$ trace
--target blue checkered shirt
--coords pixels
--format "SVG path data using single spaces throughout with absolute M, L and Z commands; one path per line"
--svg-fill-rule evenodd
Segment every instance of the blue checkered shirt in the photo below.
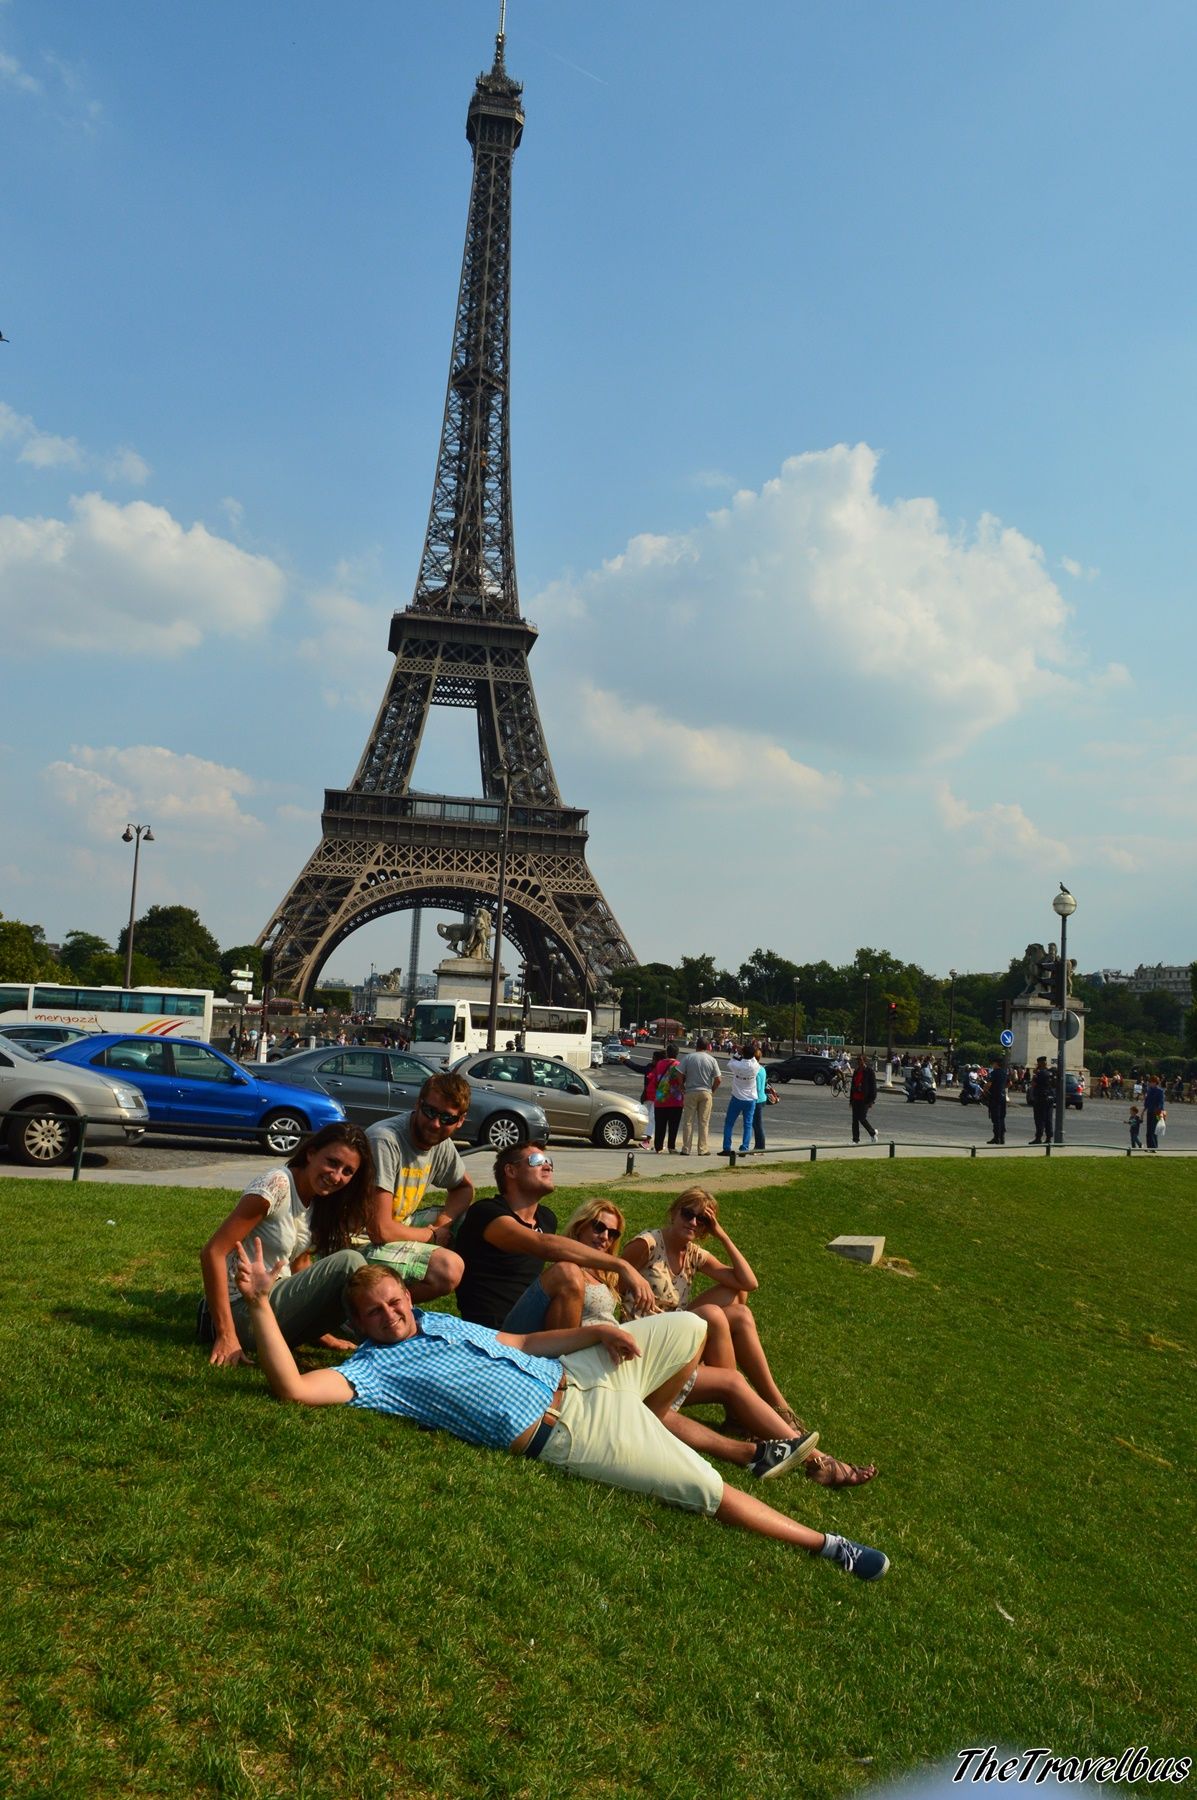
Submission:
M 532 1356 L 499 1342 L 498 1332 L 444 1313 L 413 1310 L 418 1333 L 394 1345 L 363 1344 L 338 1370 L 355 1390 L 351 1404 L 407 1418 L 426 1426 L 441 1429 L 478 1446 L 504 1449 L 540 1418 L 551 1404 L 562 1375 L 562 1363 L 556 1359 Z

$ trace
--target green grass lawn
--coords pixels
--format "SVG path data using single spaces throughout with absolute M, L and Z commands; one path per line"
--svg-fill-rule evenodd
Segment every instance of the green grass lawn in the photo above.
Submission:
M 880 1544 L 893 1560 L 888 1578 L 870 1587 L 793 1551 L 370 1414 L 280 1408 L 252 1370 L 212 1371 L 192 1340 L 200 1245 L 227 1203 L 211 1191 L 0 1181 L 0 1459 L 5 1615 L 0 1638 L 0 1793 L 66 1800 L 112 1794 L 315 1797 L 837 1795 L 972 1745 L 1049 1746 L 1059 1755 L 1189 1752 L 1194 1712 L 1195 1225 L 1190 1165 L 1144 1163 L 825 1163 L 789 1183 L 726 1197 L 721 1212 L 763 1278 L 755 1309 L 781 1385 L 834 1453 L 882 1466 L 871 1487 L 835 1495 L 794 1476 L 755 1491 L 810 1523 Z M 836 1234 L 880 1232 L 911 1274 L 841 1262 L 823 1248 Z M 657 1222 L 663 1206 L 641 1185 L 628 1205 L 634 1226 Z

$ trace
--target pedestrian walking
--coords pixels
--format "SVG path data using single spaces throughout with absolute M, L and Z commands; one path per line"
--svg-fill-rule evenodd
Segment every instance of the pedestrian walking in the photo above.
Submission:
M 877 1091 L 876 1075 L 861 1051 L 853 1071 L 849 1093 L 851 1111 L 852 1141 L 859 1144 L 861 1128 L 865 1129 L 873 1143 L 877 1141 L 879 1135 L 868 1119 L 868 1114 L 876 1099 Z

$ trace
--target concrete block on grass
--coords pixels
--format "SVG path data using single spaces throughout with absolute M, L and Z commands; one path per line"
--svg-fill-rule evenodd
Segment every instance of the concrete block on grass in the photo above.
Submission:
M 832 1252 L 849 1259 L 858 1260 L 870 1265 L 876 1265 L 884 1255 L 885 1241 L 884 1237 L 842 1235 L 830 1241 L 826 1247 Z

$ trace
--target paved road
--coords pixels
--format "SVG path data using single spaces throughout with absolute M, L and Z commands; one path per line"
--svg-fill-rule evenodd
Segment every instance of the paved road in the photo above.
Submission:
M 870 1119 L 884 1139 L 936 1147 L 984 1145 L 992 1133 L 988 1113 L 977 1105 L 961 1106 L 957 1089 L 942 1089 L 935 1104 L 907 1102 L 903 1089 L 888 1092 L 879 1084 L 878 1100 Z M 765 1127 L 769 1146 L 816 1143 L 820 1146 L 852 1141 L 848 1099 L 807 1082 L 791 1082 L 778 1088 L 780 1104 L 767 1110 Z M 1129 1141 L 1126 1120 L 1130 1103 L 1086 1099 L 1082 1110 L 1068 1109 L 1064 1127 L 1066 1144 L 1087 1148 L 1114 1147 L 1125 1150 Z M 1174 1104 L 1169 1106 L 1165 1145 L 1170 1149 L 1197 1152 L 1197 1105 Z M 1025 1145 L 1034 1134 L 1033 1115 L 1023 1095 L 1012 1095 L 1008 1106 L 1007 1147 Z M 638 1094 L 641 1078 L 617 1064 L 592 1072 L 595 1079 L 621 1092 Z M 727 1077 L 715 1100 L 715 1116 L 720 1134 L 730 1085 Z
M 780 1087 L 780 1104 L 766 1113 L 767 1148 L 764 1160 L 788 1163 L 808 1160 L 812 1143 L 820 1156 L 887 1156 L 891 1140 L 897 1155 L 968 1155 L 972 1148 L 986 1156 L 1044 1155 L 1026 1143 L 1033 1135 L 1032 1115 L 1021 1096 L 1014 1096 L 1008 1111 L 1006 1150 L 988 1149 L 989 1115 L 977 1106 L 962 1107 L 954 1090 L 943 1090 L 936 1104 L 907 1103 L 903 1092 L 881 1090 L 872 1116 L 883 1146 L 852 1148 L 848 1100 L 802 1081 Z M 238 1188 L 269 1166 L 271 1159 L 234 1141 L 224 1145 L 154 1136 L 141 1145 L 86 1153 L 82 1176 L 92 1179 Z M 1125 1124 L 1129 1103 L 1087 1100 L 1082 1112 L 1070 1108 L 1065 1123 L 1067 1153 L 1124 1154 L 1129 1140 Z M 557 1141 L 553 1147 L 562 1183 L 598 1181 L 623 1177 L 628 1153 L 597 1150 L 581 1142 Z M 729 1081 L 716 1097 L 711 1143 L 716 1154 L 703 1158 L 635 1153 L 637 1176 L 690 1178 L 726 1166 L 718 1155 Z M 1197 1154 L 1197 1105 L 1171 1105 L 1164 1152 Z M 639 1095 L 641 1078 L 618 1064 L 593 1072 L 599 1083 L 623 1094 Z M 468 1153 L 467 1165 L 478 1187 L 489 1185 L 490 1152 Z M 69 1180 L 70 1168 L 27 1172 L 3 1158 L 0 1172 Z

